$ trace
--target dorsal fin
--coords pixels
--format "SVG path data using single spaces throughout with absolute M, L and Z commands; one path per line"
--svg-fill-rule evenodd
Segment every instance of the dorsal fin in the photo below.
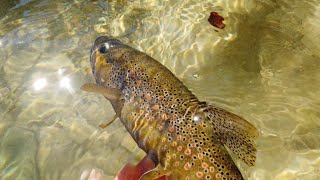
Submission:
M 236 115 L 221 108 L 210 105 L 203 109 L 203 111 L 212 123 L 214 127 L 214 132 L 218 137 L 220 142 L 225 145 L 235 154 L 247 164 L 251 166 L 255 165 L 256 153 L 256 149 L 255 140 L 259 135 L 259 133 L 255 127 L 251 124 L 242 118 Z

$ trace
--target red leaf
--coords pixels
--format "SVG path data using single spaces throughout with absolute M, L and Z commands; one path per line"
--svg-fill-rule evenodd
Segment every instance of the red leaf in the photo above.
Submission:
M 222 21 L 225 19 L 216 12 L 212 12 L 211 11 L 210 16 L 208 20 L 211 25 L 220 29 L 224 29 L 225 25 Z

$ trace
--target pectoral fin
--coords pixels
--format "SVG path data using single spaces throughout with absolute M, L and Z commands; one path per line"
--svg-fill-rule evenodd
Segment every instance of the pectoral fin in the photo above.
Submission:
M 220 142 L 225 145 L 235 154 L 247 164 L 251 166 L 255 165 L 256 153 L 256 146 L 254 141 L 259 135 L 258 130 L 251 124 L 242 118 L 232 113 L 220 108 L 212 106 L 210 106 L 204 110 L 204 111 L 212 123 L 214 127 L 214 132 L 218 137 Z
M 120 98 L 121 94 L 120 90 L 113 88 L 109 88 L 105 87 L 92 83 L 87 83 L 83 85 L 79 88 L 83 91 L 97 93 L 102 95 L 110 101 L 116 101 Z

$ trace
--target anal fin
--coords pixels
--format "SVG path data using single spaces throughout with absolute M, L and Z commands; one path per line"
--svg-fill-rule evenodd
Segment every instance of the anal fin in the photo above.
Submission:
M 209 106 L 203 110 L 206 114 L 206 115 L 212 123 L 214 127 L 214 132 L 218 137 L 220 142 L 225 145 L 235 154 L 247 164 L 252 167 L 255 163 L 256 157 L 256 149 L 255 140 L 259 136 L 259 132 L 254 126 L 244 119 L 238 116 L 219 107 Z

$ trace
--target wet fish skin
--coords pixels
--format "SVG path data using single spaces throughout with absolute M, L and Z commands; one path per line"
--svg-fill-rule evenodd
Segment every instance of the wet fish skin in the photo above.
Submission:
M 250 166 L 254 165 L 256 157 L 256 149 L 254 141 L 259 134 L 256 128 L 244 119 L 232 113 L 218 107 L 199 101 L 177 77 L 163 65 L 151 57 L 113 38 L 102 36 L 95 40 L 90 53 L 90 61 L 96 84 L 85 85 L 81 88 L 86 91 L 94 92 L 104 95 L 111 103 L 118 117 L 141 149 L 143 149 L 156 165 L 154 169 L 145 173 L 140 179 L 154 179 L 164 176 L 174 179 L 244 179 L 228 153 L 225 146 Z

